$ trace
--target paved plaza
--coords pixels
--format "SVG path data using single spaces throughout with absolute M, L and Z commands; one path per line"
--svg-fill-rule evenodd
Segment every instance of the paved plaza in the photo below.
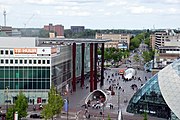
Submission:
M 147 79 L 147 80 L 152 76 L 151 73 L 148 73 L 144 71 L 136 69 L 136 76 L 135 74 L 136 80 L 126 81 L 123 80 L 122 76 L 118 74 L 120 69 L 122 69 L 125 67 L 123 66 L 119 67 L 121 68 L 113 68 L 104 71 L 104 77 L 105 77 L 104 81 L 104 85 L 101 89 L 99 85 L 101 83 L 98 83 L 98 89 L 100 89 L 107 90 L 113 83 L 114 85 L 113 89 L 115 93 L 115 95 L 108 95 L 108 100 L 106 105 L 104 108 L 104 115 L 104 119 L 107 119 L 107 116 L 110 115 L 112 120 L 117 120 L 118 112 L 118 91 L 119 93 L 119 103 L 120 103 L 119 107 L 122 111 L 123 117 L 124 119 L 122 120 L 143 120 L 143 116 L 141 115 L 136 115 L 129 113 L 126 112 L 126 109 L 129 101 L 133 95 L 146 81 L 145 76 Z M 77 87 L 77 91 L 73 93 L 68 97 L 70 101 L 70 111 L 76 113 L 75 115 L 74 113 L 74 119 L 72 116 L 71 119 L 73 119 L 86 120 L 85 113 L 85 108 L 81 107 L 84 103 L 85 99 L 90 92 L 89 93 L 89 88 L 87 89 L 85 88 L 83 89 L 79 87 Z M 96 109 L 89 107 L 88 109 L 89 113 L 91 116 L 91 120 L 101 120 L 103 119 L 103 115 L 99 115 L 101 114 L 99 113 L 103 111 L 102 109 Z M 151 120 L 162 120 L 164 119 L 148 116 L 148 119 Z M 134 84 L 138 87 L 133 90 L 131 86 L 133 85 Z M 113 109 L 110 109 L 109 103 L 113 105 Z M 89 85 L 89 80 L 86 80 L 85 84 L 88 85 Z M 139 76 L 141 80 L 138 80 Z M 116 90 L 116 86 L 118 86 L 117 88 Z M 77 86 L 79 85 L 78 83 Z M 113 77 L 112 75 L 113 73 Z M 120 90 L 119 88 L 120 86 Z

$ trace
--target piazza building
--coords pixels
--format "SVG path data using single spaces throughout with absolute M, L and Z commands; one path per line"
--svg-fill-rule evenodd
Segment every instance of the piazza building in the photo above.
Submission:
M 134 95 L 129 102 L 129 104 L 127 108 L 127 112 L 138 114 L 142 114 L 146 111 L 149 115 L 167 119 L 174 120 L 179 120 L 180 118 L 180 93 L 180 86 L 179 88 L 180 82 L 180 59 L 179 59 L 177 60 L 176 60 L 171 64 L 167 66 L 161 70 L 147 81 Z
M 97 88 L 97 82 L 94 78 L 95 73 L 93 72 L 96 64 L 93 65 L 95 56 L 98 56 L 92 54 L 96 51 L 93 50 L 95 47 L 97 51 L 97 45 L 93 45 L 96 40 L 86 40 L 84 41 L 88 43 L 84 43 L 83 44 L 84 40 L 65 39 L 38 38 L 30 37 L 0 37 L 1 44 L 0 51 L 0 104 L 7 104 L 5 103 L 13 104 L 17 98 L 17 96 L 21 90 L 26 95 L 29 104 L 47 103 L 48 97 L 48 92 L 52 85 L 56 86 L 58 93 L 63 94 L 66 88 L 67 83 L 69 85 L 69 89 L 72 89 L 74 93 L 76 90 L 76 85 L 79 79 L 81 87 L 84 87 L 84 81 L 87 75 L 89 77 L 91 82 L 90 87 L 91 91 Z M 101 44 L 105 41 L 100 41 Z

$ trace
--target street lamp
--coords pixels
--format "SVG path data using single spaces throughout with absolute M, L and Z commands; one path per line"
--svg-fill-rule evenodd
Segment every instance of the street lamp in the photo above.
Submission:
M 68 94 L 69 93 L 65 92 L 65 95 L 67 95 L 66 101 L 65 105 L 66 103 L 67 115 L 67 120 L 68 120 L 68 116 L 69 106 L 69 101 Z
M 7 96 L 6 105 L 6 114 L 8 110 L 8 101 L 9 103 L 8 98 L 8 90 L 9 86 L 7 86 L 6 89 L 6 98 Z
M 120 91 L 118 89 L 118 112 L 119 114 L 120 104 Z
M 69 100 L 68 96 L 69 88 L 69 84 L 66 85 L 66 90 L 65 95 L 67 95 L 66 101 L 67 113 L 67 120 L 68 120 L 68 116 L 69 106 Z

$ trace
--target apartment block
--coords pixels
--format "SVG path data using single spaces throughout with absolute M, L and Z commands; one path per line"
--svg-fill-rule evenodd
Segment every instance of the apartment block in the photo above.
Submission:
M 115 34 L 109 33 L 111 34 L 106 34 L 96 33 L 96 39 L 109 39 L 113 41 L 106 43 L 105 44 L 105 48 L 109 48 L 112 47 L 122 49 L 129 49 L 130 43 L 131 34 Z
M 50 24 L 48 25 L 44 25 L 44 30 L 46 30 L 51 32 L 55 32 L 56 36 L 56 37 L 60 37 L 64 36 L 64 26 L 62 25 L 56 25 Z

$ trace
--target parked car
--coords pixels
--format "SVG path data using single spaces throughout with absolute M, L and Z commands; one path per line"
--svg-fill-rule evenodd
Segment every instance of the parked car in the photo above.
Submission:
M 43 116 L 39 114 L 32 114 L 31 113 L 30 118 L 43 118 Z
M 95 103 L 97 104 L 93 104 L 92 107 L 92 108 L 99 109 L 104 105 L 101 103 Z

